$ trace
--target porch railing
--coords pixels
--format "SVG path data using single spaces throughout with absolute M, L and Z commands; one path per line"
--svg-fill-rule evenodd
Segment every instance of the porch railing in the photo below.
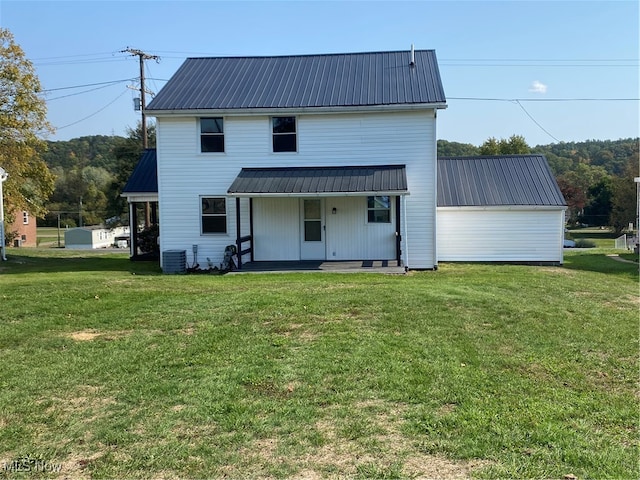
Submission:
M 237 268 L 240 269 L 242 268 L 242 256 L 248 254 L 252 254 L 252 259 L 253 261 L 252 242 L 252 235 L 246 235 L 237 239 L 236 249 L 237 247 Z M 245 249 L 242 248 L 242 245 L 247 242 L 249 242 L 249 247 Z

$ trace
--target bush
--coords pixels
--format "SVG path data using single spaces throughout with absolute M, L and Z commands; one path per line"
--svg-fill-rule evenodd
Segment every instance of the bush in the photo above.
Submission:
M 592 248 L 596 247 L 596 243 L 592 241 L 587 239 L 581 238 L 582 239 L 577 239 L 575 242 L 575 248 Z

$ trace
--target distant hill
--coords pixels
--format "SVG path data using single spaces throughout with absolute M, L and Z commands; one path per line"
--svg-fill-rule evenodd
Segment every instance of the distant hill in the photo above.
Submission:
M 116 169 L 116 161 L 113 150 L 119 144 L 125 141 L 125 137 L 97 135 L 76 138 L 68 141 L 48 141 L 48 150 L 43 156 L 44 160 L 50 168 L 60 167 L 64 170 L 69 170 L 75 168 L 83 168 L 89 166 L 103 168 L 109 172 L 114 173 Z
M 622 176 L 628 160 L 640 151 L 640 138 L 630 138 L 617 140 L 592 140 L 581 142 L 563 142 L 554 144 L 531 146 L 532 153 L 544 154 L 549 162 L 551 168 L 555 175 L 559 176 L 576 169 L 579 164 L 602 167 L 611 176 Z M 470 156 L 479 154 L 479 147 L 469 144 L 437 140 L 438 156 Z

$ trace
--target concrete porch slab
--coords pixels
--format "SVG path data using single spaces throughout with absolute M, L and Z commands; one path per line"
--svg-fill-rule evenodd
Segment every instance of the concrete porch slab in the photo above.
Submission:
M 243 263 L 242 269 L 230 272 L 230 274 L 259 273 L 313 272 L 354 273 L 372 273 L 395 274 L 405 274 L 405 268 L 397 265 L 397 261 L 366 261 L 262 261 Z

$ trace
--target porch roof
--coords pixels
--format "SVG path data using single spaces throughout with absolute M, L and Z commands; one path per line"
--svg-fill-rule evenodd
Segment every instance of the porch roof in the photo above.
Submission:
M 401 195 L 408 194 L 405 165 L 377 165 L 375 166 L 342 166 L 308 167 L 250 168 L 243 168 L 227 191 L 230 196 L 246 197 L 269 196 L 302 196 L 393 195 Z

